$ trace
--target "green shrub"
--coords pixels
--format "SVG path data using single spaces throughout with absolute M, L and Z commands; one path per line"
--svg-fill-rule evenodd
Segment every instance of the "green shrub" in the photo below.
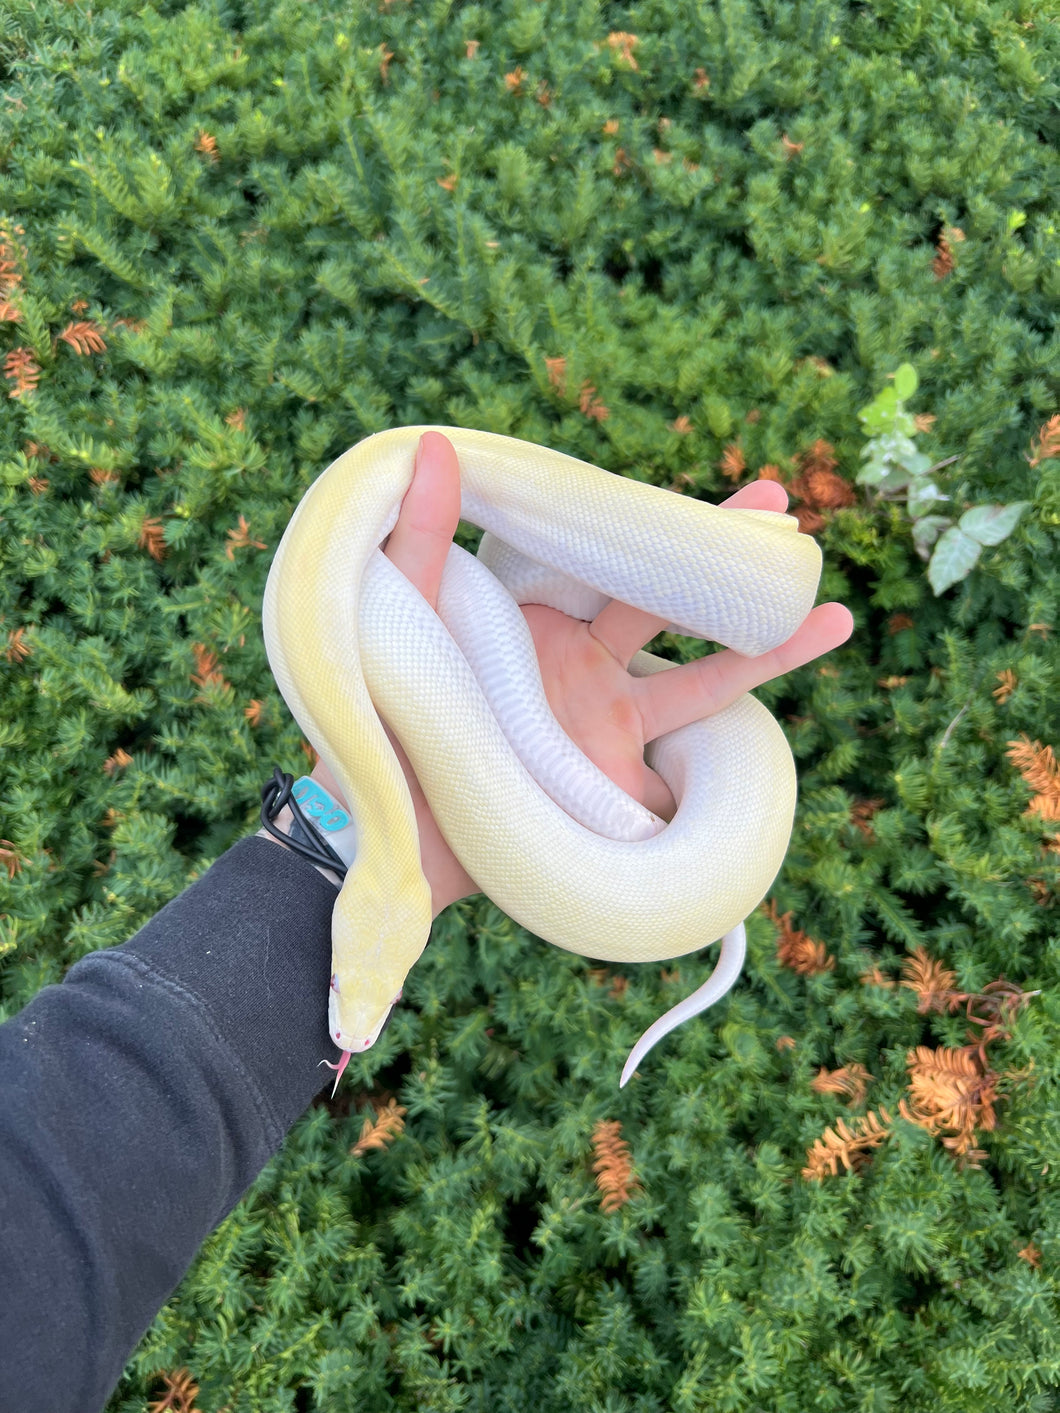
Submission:
M 1060 493 L 1058 30 L 1045 5 L 821 0 L 697 3 L 320 6 L 299 1 L 80 5 L 10 0 L 0 21 L 0 205 L 5 393 L 0 405 L 0 692 L 3 1014 L 11 1014 L 85 952 L 122 941 L 256 823 L 260 786 L 274 762 L 298 771 L 301 738 L 270 679 L 259 610 L 269 559 L 302 492 L 339 452 L 384 427 L 424 423 L 476 427 L 550 445 L 619 473 L 714 500 L 768 467 L 826 551 L 821 597 L 850 603 L 858 628 L 844 649 L 758 692 L 784 725 L 801 772 L 798 817 L 770 910 L 751 917 L 745 977 L 714 1011 L 665 1039 L 621 1093 L 616 1078 L 635 1036 L 713 967 L 711 951 L 666 968 L 610 967 L 539 945 L 481 898 L 444 913 L 394 1022 L 332 1103 L 319 1100 L 201 1256 L 134 1356 L 111 1408 L 131 1413 L 162 1394 L 157 1371 L 190 1368 L 202 1410 L 607 1410 L 1042 1410 L 1053 1408 L 1060 1375 L 1057 858 L 1058 620 Z M 904 364 L 915 370 L 918 450 L 947 469 L 948 514 L 1026 502 L 1017 522 L 944 592 L 933 593 L 902 506 L 858 487 L 865 409 Z M 970 1037 L 986 1041 L 958 1124 L 937 1124 L 945 1065 Z M 405 1125 L 380 1147 L 354 1153 L 363 1124 L 393 1098 Z M 679 658 L 703 649 L 664 635 L 657 649 Z M 1006 1010 L 1000 979 L 1029 994 Z

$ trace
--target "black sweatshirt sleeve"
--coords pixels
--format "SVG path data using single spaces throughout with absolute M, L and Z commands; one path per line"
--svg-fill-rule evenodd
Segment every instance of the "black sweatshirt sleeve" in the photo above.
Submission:
M 204 1240 L 234 1206 L 280 1146 L 285 1134 L 333 1075 L 318 1062 L 339 1058 L 326 1025 L 334 886 L 304 858 L 262 837 L 241 839 L 126 943 L 86 956 L 0 1028 L 0 1413 L 98 1413 L 109 1398 L 133 1349 L 191 1264 Z

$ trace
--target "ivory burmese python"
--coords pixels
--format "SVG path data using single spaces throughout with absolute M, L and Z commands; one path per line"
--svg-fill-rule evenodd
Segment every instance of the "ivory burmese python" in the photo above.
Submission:
M 795 766 L 781 728 L 761 702 L 746 694 L 715 715 L 662 736 L 647 747 L 644 757 L 669 785 L 678 809 L 668 825 L 614 785 L 567 738 L 545 702 L 534 646 L 518 603 L 538 602 L 590 621 L 613 597 L 668 619 L 670 630 L 715 641 L 756 657 L 790 638 L 813 606 L 821 567 L 820 549 L 789 514 L 717 507 L 616 475 L 547 447 L 477 430 L 432 425 L 395 428 L 369 437 L 343 453 L 315 480 L 294 511 L 272 563 L 264 594 L 263 632 L 271 670 L 290 711 L 342 788 L 357 825 L 356 853 L 334 905 L 329 1031 L 340 1050 L 359 1053 L 374 1044 L 430 934 L 431 890 L 422 872 L 412 798 L 379 715 L 402 743 L 447 842 L 475 882 L 504 912 L 536 936 L 576 954 L 622 963 L 669 960 L 723 939 L 718 967 L 705 985 L 649 1028 L 627 1060 L 620 1083 L 661 1035 L 723 995 L 739 975 L 744 953 L 743 918 L 761 901 L 779 869 L 789 841 L 795 802 Z M 378 548 L 395 525 L 422 432 L 440 431 L 454 444 L 461 473 L 461 517 L 485 530 L 477 559 L 454 545 L 446 561 L 437 613 Z M 628 666 L 635 677 L 674 666 L 641 650 Z

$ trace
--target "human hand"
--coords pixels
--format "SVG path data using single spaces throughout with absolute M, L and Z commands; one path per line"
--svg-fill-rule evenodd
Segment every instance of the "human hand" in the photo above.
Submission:
M 836 602 L 816 606 L 786 643 L 753 659 L 726 648 L 695 662 L 637 679 L 626 671 L 632 656 L 664 628 L 668 621 L 613 599 L 590 624 L 543 605 L 522 606 L 534 640 L 547 700 L 560 725 L 586 756 L 621 788 L 654 813 L 670 820 L 677 808 L 666 782 L 644 760 L 644 746 L 659 736 L 723 709 L 744 693 L 841 645 L 854 629 L 850 610 Z M 424 433 L 416 470 L 383 551 L 436 610 L 443 568 L 460 516 L 459 464 L 455 449 L 444 433 Z M 480 890 L 445 842 L 405 752 L 389 728 L 385 728 L 408 782 L 415 809 L 424 874 L 431 886 L 434 917 L 453 902 Z M 742 488 L 720 504 L 731 508 L 787 510 L 787 494 L 777 482 L 763 480 Z M 320 760 L 311 775 L 344 804 L 337 782 Z

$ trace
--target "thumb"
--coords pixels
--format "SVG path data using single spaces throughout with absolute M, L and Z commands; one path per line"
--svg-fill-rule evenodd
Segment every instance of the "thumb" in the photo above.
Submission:
M 404 497 L 398 519 L 383 551 L 435 610 L 444 566 L 460 516 L 460 479 L 458 458 L 452 443 L 442 434 L 434 431 L 422 434 L 417 451 L 413 479 Z

